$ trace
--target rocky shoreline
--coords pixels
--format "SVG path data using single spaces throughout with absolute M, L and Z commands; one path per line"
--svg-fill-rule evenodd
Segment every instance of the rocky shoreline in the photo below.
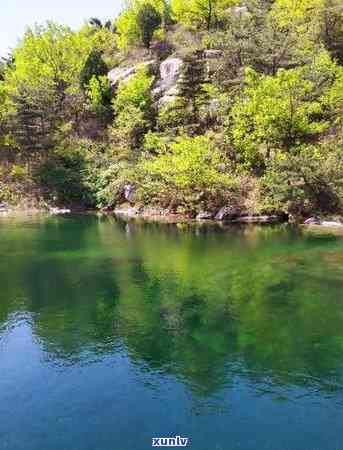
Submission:
M 189 215 L 179 214 L 173 213 L 168 210 L 153 208 L 145 208 L 124 205 L 114 209 L 112 213 L 117 216 L 131 219 L 138 218 L 149 220 L 172 223 L 183 222 L 216 223 L 239 224 L 270 224 L 293 223 L 306 226 L 319 226 L 325 228 L 343 228 L 343 221 L 339 219 L 332 220 L 328 218 L 323 219 L 316 217 L 311 217 L 301 222 L 297 222 L 291 217 L 284 213 L 269 215 L 256 215 L 240 214 L 234 211 L 229 207 L 222 207 L 216 214 L 204 211 L 193 217 Z
M 78 207 L 74 208 L 64 207 L 32 208 L 27 208 L 13 207 L 4 203 L 0 203 L 0 217 L 6 216 L 23 215 L 49 214 L 53 216 L 60 216 L 84 213 L 98 213 L 115 216 L 127 219 L 139 219 L 169 223 L 215 223 L 238 224 L 271 224 L 292 223 L 309 227 L 334 228 L 343 228 L 343 220 L 327 218 L 311 217 L 301 222 L 294 221 L 293 218 L 284 213 L 269 215 L 258 215 L 240 214 L 231 207 L 223 207 L 216 213 L 205 211 L 198 213 L 195 217 L 191 215 L 176 213 L 166 209 L 147 207 L 137 207 L 130 205 L 122 205 L 112 210 L 89 210 Z
M 236 215 L 224 214 L 222 210 L 217 213 L 216 215 L 208 212 L 201 212 L 195 218 L 189 215 L 173 213 L 168 210 L 153 208 L 120 207 L 113 210 L 113 214 L 117 216 L 129 218 L 140 218 L 165 222 L 221 222 L 243 224 L 255 223 L 257 224 L 261 223 L 265 224 L 280 223 L 288 222 L 288 219 L 283 215 L 262 215 L 258 216 L 250 215 Z

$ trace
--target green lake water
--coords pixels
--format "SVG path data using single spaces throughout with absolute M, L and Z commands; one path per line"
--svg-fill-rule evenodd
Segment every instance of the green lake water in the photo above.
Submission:
M 143 450 L 152 448 L 152 437 L 189 437 L 188 449 L 197 450 L 343 450 L 343 237 L 327 234 L 313 234 L 289 226 L 220 228 L 130 223 L 92 216 L 70 217 L 0 218 L 0 450 Z

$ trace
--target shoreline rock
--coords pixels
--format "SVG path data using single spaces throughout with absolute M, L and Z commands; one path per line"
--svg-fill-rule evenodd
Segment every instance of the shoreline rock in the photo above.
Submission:
M 321 220 L 320 218 L 316 217 L 310 217 L 303 222 L 303 225 L 311 226 L 312 225 L 324 227 L 343 227 L 343 223 L 341 221 L 335 220 Z
M 156 208 L 140 208 L 123 205 L 113 210 L 114 215 L 123 216 L 129 218 L 137 218 L 148 219 L 166 222 L 205 222 L 233 224 L 274 224 L 288 222 L 288 218 L 284 215 L 247 215 L 241 214 L 229 207 L 222 208 L 217 215 L 209 211 L 201 211 L 198 215 L 194 217 L 184 214 L 173 213 L 167 210 Z M 219 217 L 224 217 L 220 219 Z
M 71 209 L 63 208 L 53 207 L 49 209 L 50 214 L 53 215 L 62 215 L 71 214 Z

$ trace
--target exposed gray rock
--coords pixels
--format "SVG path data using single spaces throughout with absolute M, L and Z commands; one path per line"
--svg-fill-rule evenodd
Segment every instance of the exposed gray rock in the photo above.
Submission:
M 143 66 L 147 67 L 151 67 L 154 63 L 155 65 L 155 60 L 151 60 L 143 62 L 141 64 L 134 66 L 126 68 L 120 68 L 120 67 L 112 69 L 108 74 L 108 78 L 110 81 L 112 86 L 116 86 L 119 82 L 123 81 L 124 82 L 128 81 L 134 74 L 136 74 L 138 69 Z
M 335 221 L 321 221 L 320 224 L 321 226 L 330 227 L 343 227 L 343 224 L 341 222 Z
M 124 197 L 129 203 L 133 203 L 134 201 L 135 186 L 131 184 L 128 184 L 124 186 Z
M 224 54 L 222 50 L 213 49 L 209 49 L 204 51 L 204 57 L 207 59 L 217 59 L 222 58 Z
M 168 58 L 160 64 L 160 79 L 156 85 L 153 91 L 154 97 L 159 99 L 158 104 L 159 107 L 167 103 L 173 102 L 178 94 L 177 84 L 179 80 L 183 63 L 183 61 L 179 58 Z
M 70 214 L 71 212 L 71 210 L 66 208 L 62 208 L 55 207 L 51 208 L 50 209 L 50 214 L 55 215 L 63 215 Z
M 165 216 L 169 214 L 169 210 L 159 208 L 147 207 L 143 209 L 141 213 L 143 217 L 150 217 L 161 216 Z
M 210 212 L 206 211 L 201 211 L 203 212 L 199 212 L 195 219 L 200 221 L 203 220 L 209 220 L 213 218 L 213 214 Z
M 135 67 L 132 67 L 128 68 L 115 68 L 111 70 L 108 74 L 108 77 L 112 85 L 116 85 L 117 84 L 121 81 L 127 81 L 132 75 L 136 73 L 136 69 Z
M 115 214 L 129 217 L 133 217 L 139 214 L 139 210 L 137 208 L 131 207 L 119 207 L 114 210 L 114 212 Z
M 215 117 L 220 111 L 221 105 L 220 100 L 215 98 L 216 99 L 211 99 L 208 105 L 208 113 L 210 116 Z
M 316 217 L 312 217 L 304 221 L 304 224 L 307 225 L 318 225 L 326 227 L 343 227 L 343 223 L 339 221 L 333 220 L 320 220 L 320 219 Z
M 222 207 L 218 212 L 215 217 L 215 219 L 220 221 L 227 220 L 231 220 L 237 218 L 238 215 L 239 217 L 239 212 L 236 207 L 230 206 L 224 206 L 226 207 Z
M 276 215 L 265 215 L 261 216 L 243 216 L 232 220 L 232 222 L 237 223 L 262 223 L 266 224 L 273 223 L 278 223 L 283 221 L 283 217 Z
M 316 217 L 312 217 L 307 219 L 304 222 L 305 225 L 319 225 L 321 220 Z
M 2 215 L 6 215 L 8 212 L 8 206 L 5 202 L 1 202 L 0 205 L 0 214 Z
M 245 6 L 234 6 L 229 9 L 229 10 L 232 14 L 236 16 L 240 16 L 244 15 L 248 13 L 248 8 Z

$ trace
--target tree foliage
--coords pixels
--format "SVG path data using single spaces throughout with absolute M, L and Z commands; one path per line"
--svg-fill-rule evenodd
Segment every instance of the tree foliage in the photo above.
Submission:
M 184 25 L 193 27 L 195 25 L 200 28 L 209 30 L 218 26 L 230 7 L 239 3 L 234 0 L 172 0 L 171 5 L 173 14 L 176 20 Z
M 98 79 L 103 76 L 107 75 L 109 69 L 102 57 L 102 53 L 97 50 L 92 50 L 85 62 L 85 63 L 81 70 L 80 75 L 80 82 L 81 88 L 85 90 L 87 89 L 92 78 L 94 77 Z
M 79 202 L 88 206 L 111 207 L 127 199 L 127 184 L 135 193 L 130 202 L 153 203 L 171 210 L 195 214 L 201 210 L 217 211 L 221 206 L 234 205 L 241 211 L 254 213 L 283 211 L 298 215 L 314 212 L 332 213 L 342 211 L 343 73 L 343 10 L 341 0 L 250 0 L 243 4 L 235 0 L 127 0 L 119 17 L 104 23 L 95 16 L 76 31 L 51 22 L 28 29 L 9 58 L 0 63 L 0 161 L 5 161 L 0 171 L 0 182 L 10 179 L 5 198 L 18 198 L 27 189 L 51 202 Z M 111 68 L 116 75 L 109 80 L 108 73 Z
M 156 29 L 160 26 L 162 22 L 162 18 L 159 12 L 150 4 L 143 4 L 140 8 L 137 15 L 137 21 L 140 31 L 142 41 L 145 47 L 149 48 L 154 33 Z

